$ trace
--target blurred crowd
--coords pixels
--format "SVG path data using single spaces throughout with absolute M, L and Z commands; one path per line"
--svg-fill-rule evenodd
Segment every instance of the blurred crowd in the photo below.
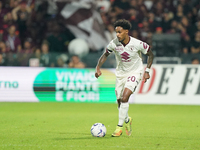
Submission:
M 54 67 L 66 67 L 66 62 L 65 56 L 63 60 L 62 54 L 66 54 L 68 51 L 68 45 L 71 40 L 75 38 L 73 34 L 58 20 L 61 18 L 56 18 L 56 15 L 52 15 L 51 13 L 48 13 L 49 3 L 48 1 L 28 0 L 1 0 L 0 3 L 0 66 L 31 66 Z
M 152 36 L 155 34 L 173 34 L 177 33 L 180 34 L 180 49 L 175 50 L 180 52 L 174 54 L 181 58 L 181 62 L 189 64 L 192 63 L 199 63 L 200 55 L 200 0 L 119 0 L 121 1 L 115 0 L 110 0 L 110 7 L 104 7 L 100 8 L 103 21 L 107 28 L 110 34 L 109 36 L 111 40 L 114 35 L 114 30 L 112 25 L 117 19 L 124 18 L 130 21 L 132 25 L 132 30 L 130 34 L 134 37 L 142 40 L 146 42 L 151 45 L 151 46 L 154 51 L 154 44 L 153 46 Z
M 62 20 L 54 9 L 52 2 L 54 0 L 0 0 L 0 66 L 31 66 L 54 67 L 69 67 L 82 68 L 87 67 L 87 63 L 81 61 L 81 59 L 77 56 L 68 56 L 68 45 L 75 37 L 65 25 Z M 179 56 L 183 63 L 191 64 L 199 64 L 200 58 L 200 0 L 97 0 L 95 3 L 105 26 L 105 35 L 108 42 L 115 37 L 115 32 L 112 24 L 118 19 L 124 18 L 130 21 L 132 25 L 132 29 L 129 34 L 134 37 L 142 40 L 150 44 L 153 50 L 152 37 L 155 34 L 172 34 L 176 33 L 180 34 L 181 40 L 181 48 L 176 50 L 181 52 Z

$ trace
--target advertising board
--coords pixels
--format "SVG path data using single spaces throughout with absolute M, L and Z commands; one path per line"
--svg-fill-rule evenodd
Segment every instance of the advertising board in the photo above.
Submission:
M 9 102 L 50 102 L 79 102 L 112 103 L 116 103 L 115 88 L 115 69 L 102 69 L 102 75 L 97 80 L 94 76 L 95 70 L 87 68 L 83 69 L 55 68 L 26 67 L 0 67 L 0 101 Z M 200 105 L 200 65 L 153 65 L 150 72 L 151 78 L 145 83 L 141 81 L 135 92 L 130 98 L 130 103 L 147 104 L 177 104 Z

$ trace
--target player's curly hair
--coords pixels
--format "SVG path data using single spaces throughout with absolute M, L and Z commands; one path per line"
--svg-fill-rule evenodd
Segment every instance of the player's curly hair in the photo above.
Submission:
M 127 20 L 123 19 L 121 19 L 117 20 L 114 24 L 114 28 L 116 28 L 118 26 L 122 27 L 124 29 L 130 30 L 132 27 L 131 23 Z

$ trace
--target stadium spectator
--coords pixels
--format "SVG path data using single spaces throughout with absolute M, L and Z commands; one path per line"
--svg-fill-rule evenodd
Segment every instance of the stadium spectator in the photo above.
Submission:
M 30 58 L 29 61 L 29 63 L 31 58 L 32 59 L 35 61 L 35 59 L 38 63 L 38 67 L 40 62 L 41 56 L 41 49 L 37 47 L 33 50 L 33 53 Z M 30 65 L 30 63 L 28 64 Z
M 41 1 L 37 7 L 37 9 L 33 9 L 33 11 L 32 11 L 30 16 L 27 21 L 27 33 L 28 37 L 31 37 L 34 42 L 37 46 L 40 46 L 45 38 L 46 34 L 47 26 L 46 28 L 47 18 L 47 5 L 46 7 L 47 3 L 45 1 Z
M 4 35 L 3 40 L 6 44 L 7 48 L 9 52 L 13 52 L 16 53 L 19 48 L 20 50 L 21 45 L 21 41 L 18 36 L 18 32 L 16 32 L 16 27 L 13 25 L 11 25 L 8 29 L 8 35 Z
M 22 50 L 18 51 L 17 54 L 17 59 L 21 67 L 22 66 L 28 66 L 29 64 L 29 59 L 32 55 L 33 54 L 33 50 L 30 39 L 28 39 L 24 42 Z
M 1 25 L 0 23 L 0 29 L 2 29 L 2 23 L 4 19 L 5 14 L 6 16 L 7 11 L 4 7 L 3 9 L 3 3 L 4 2 L 0 1 L 0 21 Z
M 193 58 L 191 64 L 200 64 L 200 62 L 198 58 Z
M 6 54 L 6 61 L 7 59 L 6 63 L 8 63 L 5 65 L 10 66 L 19 66 L 19 64 L 16 57 L 16 53 L 14 53 L 10 52 Z
M 52 30 L 52 34 L 47 37 L 47 40 L 49 44 L 49 51 L 52 52 L 59 52 L 63 53 L 62 52 L 66 53 L 68 50 L 68 45 L 69 43 L 73 38 L 70 37 L 70 33 L 69 32 L 65 33 L 66 32 L 62 31 L 61 26 L 60 28 L 59 24 L 55 23 Z M 66 31 L 68 31 L 67 29 Z
M 140 19 L 138 16 L 138 13 L 137 8 L 136 10 L 134 6 L 133 8 L 129 9 L 128 12 L 129 17 L 128 20 L 130 20 L 131 26 L 132 24 L 133 29 L 137 29 L 138 27 L 138 23 L 140 22 L 139 18 Z
M 71 58 L 71 59 L 68 65 L 69 68 L 85 68 L 86 66 L 85 65 L 80 59 L 77 55 L 73 55 Z
M 17 24 L 15 20 L 13 20 L 13 16 L 12 16 L 11 12 L 7 12 L 5 16 L 4 17 L 2 24 L 2 28 L 5 32 L 11 25 L 17 26 Z
M 176 21 L 180 22 L 182 17 L 184 16 L 184 11 L 183 13 L 184 10 L 182 5 L 180 3 L 177 7 L 177 8 L 174 18 Z
M 140 21 L 144 20 L 143 19 L 143 18 L 147 18 L 148 16 L 148 12 L 146 7 L 143 3 L 143 0 L 138 0 L 138 16 Z
M 171 22 L 170 29 L 166 32 L 169 33 L 173 33 L 171 34 L 175 33 L 179 33 L 180 31 L 178 27 L 178 22 L 176 20 L 172 20 Z
M 185 54 L 187 50 L 187 53 L 190 53 L 191 43 L 191 39 L 189 35 L 185 35 L 182 39 L 181 41 L 182 49 L 186 49 L 184 51 Z
M 181 4 L 183 8 L 183 12 L 185 16 L 186 14 L 187 18 L 190 14 L 191 13 L 191 9 L 190 4 L 188 0 L 179 0 L 179 4 Z
M 163 32 L 167 32 L 170 28 L 170 27 L 172 16 L 171 11 L 170 13 L 168 9 L 165 9 L 163 13 L 163 16 L 161 25 L 163 29 Z
M 163 6 L 164 8 L 164 6 L 161 1 L 156 1 L 158 2 L 154 5 L 153 6 L 151 11 L 154 13 L 155 17 L 155 19 L 156 21 L 161 23 L 162 21 L 162 15 L 164 10 Z
M 117 0 L 119 1 L 114 1 L 114 2 L 112 6 L 114 8 L 117 15 L 119 17 L 123 15 L 123 12 L 124 14 L 126 10 L 128 10 L 130 5 L 129 4 L 128 0 L 119 0 L 121 1 Z
M 111 24 L 116 21 L 118 17 L 117 13 L 114 8 L 115 7 L 111 7 L 111 8 L 107 14 L 109 16 L 104 16 L 108 18 L 106 19 L 107 18 L 103 19 L 106 21 L 107 19 L 107 24 L 105 24 L 105 21 L 104 23 L 105 25 L 109 24 Z
M 138 9 L 138 4 L 137 0 L 130 0 L 130 2 L 129 3 L 131 8 L 134 9 Z
M 187 47 L 183 47 L 182 49 L 182 53 L 180 55 L 182 65 L 183 64 L 190 64 L 191 62 L 191 57 L 189 51 L 188 53 L 188 48 Z
M 1 53 L 0 54 L 0 66 L 6 66 L 6 63 L 5 59 Z
M 24 43 L 25 37 L 26 39 L 27 25 L 27 21 L 30 16 L 31 12 L 31 8 L 30 7 L 26 5 L 26 1 L 21 1 L 20 5 L 19 5 L 15 8 L 12 10 L 12 14 L 13 18 L 16 22 L 18 27 L 19 32 L 19 36 L 21 40 L 22 43 Z
M 200 31 L 197 31 L 195 35 L 195 39 L 192 41 L 191 48 L 191 53 L 196 54 L 200 54 Z
M 67 68 L 67 65 L 61 56 L 59 56 L 56 61 L 56 63 L 55 67 L 58 67 Z
M 0 41 L 0 53 L 4 55 L 5 57 L 7 50 L 6 44 L 2 41 Z
M 142 22 L 142 23 L 139 24 L 139 30 L 141 38 L 141 40 L 146 41 L 147 41 L 149 31 L 150 33 L 151 31 L 151 30 L 149 26 L 149 23 L 147 18 L 144 18 Z
M 15 8 L 19 5 L 20 1 L 18 0 L 10 0 L 6 2 L 9 4 L 9 7 L 11 10 Z
M 27 20 L 30 15 L 31 11 L 31 8 L 30 7 L 26 5 L 26 1 L 21 1 L 20 4 L 21 5 L 19 5 L 12 10 L 12 15 L 14 20 L 17 21 L 19 19 L 23 20 Z
M 191 27 L 189 23 L 189 21 L 187 17 L 185 16 L 184 15 L 181 19 L 180 24 L 179 22 L 178 26 L 180 30 L 181 38 L 183 38 L 188 35 Z
M 41 52 L 42 50 L 40 61 L 40 66 L 47 67 L 54 67 L 55 65 L 55 63 L 53 57 L 51 53 L 49 53 L 49 47 L 47 43 L 43 43 L 41 46 Z

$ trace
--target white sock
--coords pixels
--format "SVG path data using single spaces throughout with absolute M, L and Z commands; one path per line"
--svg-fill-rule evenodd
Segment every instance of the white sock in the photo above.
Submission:
M 128 113 L 126 115 L 125 122 L 126 124 L 129 120 L 129 118 Z
M 127 116 L 129 107 L 129 103 L 127 102 L 125 103 L 121 103 L 119 110 L 119 119 L 118 126 L 123 126 L 123 124 L 125 120 L 125 119 Z

